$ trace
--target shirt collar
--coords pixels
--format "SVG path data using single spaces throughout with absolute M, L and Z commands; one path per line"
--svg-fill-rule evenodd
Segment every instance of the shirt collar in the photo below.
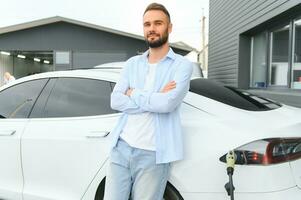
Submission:
M 163 59 L 167 58 L 165 57 L 172 59 L 173 61 L 176 57 L 176 56 L 173 50 L 171 49 L 173 48 L 169 48 L 169 50 L 167 54 Z M 149 50 L 148 50 L 141 55 L 143 56 L 146 60 L 149 54 Z

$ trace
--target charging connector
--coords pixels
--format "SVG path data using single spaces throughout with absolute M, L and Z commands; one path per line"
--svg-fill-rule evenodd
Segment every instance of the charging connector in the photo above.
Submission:
M 228 194 L 231 198 L 231 200 L 234 200 L 234 192 L 235 188 L 233 184 L 233 181 L 232 176 L 234 172 L 235 163 L 236 157 L 235 153 L 232 149 L 231 151 L 229 151 L 226 157 L 227 169 L 227 174 L 229 177 L 229 182 L 225 184 L 225 188 Z

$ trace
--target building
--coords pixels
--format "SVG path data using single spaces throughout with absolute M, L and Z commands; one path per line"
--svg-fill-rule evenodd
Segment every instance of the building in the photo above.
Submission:
M 209 66 L 208 77 L 224 83 L 230 85 L 250 90 L 254 93 L 292 105 L 301 107 L 301 0 L 261 0 L 239 1 L 215 0 L 210 0 L 209 43 L 209 51 L 208 64 Z
M 61 70 L 83 68 L 89 68 L 101 64 L 109 62 L 124 61 L 130 57 L 144 52 L 147 48 L 144 38 L 141 36 L 119 31 L 104 27 L 75 20 L 57 16 L 12 26 L 0 28 L 0 86 L 3 82 L 3 75 L 6 70 L 18 78 L 31 74 L 56 70 Z M 185 45 L 170 44 L 174 51 L 180 54 L 185 55 L 193 49 Z

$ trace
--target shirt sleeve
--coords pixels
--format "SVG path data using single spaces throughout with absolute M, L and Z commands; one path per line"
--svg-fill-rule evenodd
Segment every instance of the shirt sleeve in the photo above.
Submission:
M 136 104 L 143 110 L 148 112 L 167 113 L 171 112 L 175 109 L 181 104 L 189 89 L 191 75 L 192 73 L 192 63 L 187 60 L 183 60 L 178 67 L 175 73 L 174 81 L 176 82 L 176 88 L 166 93 L 156 92 L 147 92 L 140 89 L 134 89 L 131 95 L 131 99 L 133 99 Z
M 132 114 L 140 113 L 144 112 L 129 96 L 125 95 L 125 93 L 130 86 L 129 81 L 129 69 L 131 61 L 129 61 L 131 60 L 127 61 L 122 72 L 120 76 L 120 78 L 117 82 L 111 94 L 111 108 L 125 113 Z

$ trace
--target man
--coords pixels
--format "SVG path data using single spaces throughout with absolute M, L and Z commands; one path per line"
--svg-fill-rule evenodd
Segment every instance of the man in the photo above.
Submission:
M 16 79 L 15 78 L 15 77 L 10 74 L 9 72 L 5 72 L 4 75 L 4 84 L 6 84 Z
M 173 52 L 168 43 L 168 37 L 172 30 L 172 25 L 170 21 L 170 16 L 164 5 L 153 3 L 148 6 L 145 11 L 143 17 L 143 23 L 144 37 L 150 49 L 142 55 L 130 58 L 126 63 L 120 79 L 117 83 L 111 95 L 111 108 L 124 112 L 113 132 L 113 147 L 111 152 L 106 181 L 105 200 L 128 200 L 130 195 L 133 200 L 162 200 L 169 173 L 170 162 L 183 159 L 183 145 L 179 112 L 179 107 L 189 88 L 189 84 L 192 71 L 192 63 L 181 56 Z

